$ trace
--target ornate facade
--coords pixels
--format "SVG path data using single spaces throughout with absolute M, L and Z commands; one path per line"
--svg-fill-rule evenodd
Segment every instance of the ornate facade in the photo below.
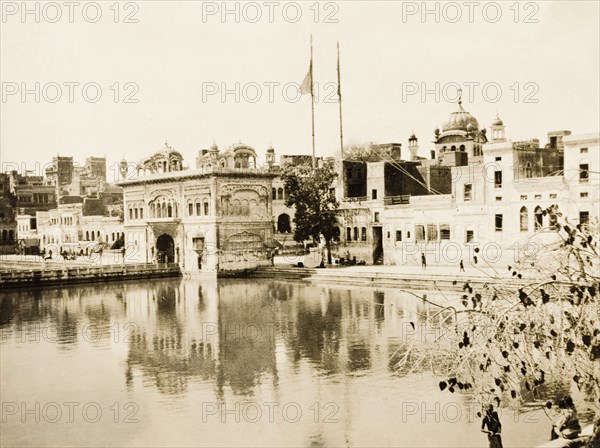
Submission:
M 221 153 L 214 144 L 210 150 L 200 150 L 195 169 L 184 169 L 179 153 L 170 148 L 166 155 L 165 150 L 149 159 L 157 169 L 148 174 L 121 181 L 124 192 L 125 225 L 127 258 L 141 262 L 158 262 L 177 263 L 185 272 L 206 272 L 221 273 L 246 269 L 271 263 L 271 249 L 273 245 L 273 227 L 271 189 L 274 176 L 268 169 L 256 168 L 256 154 L 252 148 L 240 143 Z M 126 170 L 120 174 L 126 179 Z

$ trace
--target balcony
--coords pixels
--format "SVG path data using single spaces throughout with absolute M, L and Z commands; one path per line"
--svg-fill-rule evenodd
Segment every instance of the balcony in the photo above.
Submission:
M 389 205 L 409 205 L 410 203 L 410 195 L 401 195 L 399 196 L 386 196 L 384 199 L 384 205 L 388 206 Z

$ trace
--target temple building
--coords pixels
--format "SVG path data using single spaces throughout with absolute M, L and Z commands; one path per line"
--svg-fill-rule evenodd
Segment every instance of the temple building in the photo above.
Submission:
M 167 145 L 138 165 L 133 176 L 129 174 L 126 160 L 121 162 L 121 184 L 124 194 L 124 216 L 126 259 L 141 262 L 177 263 L 184 272 L 206 272 L 222 274 L 270 264 L 273 245 L 272 182 L 275 175 L 267 168 L 257 167 L 257 155 L 252 147 L 239 143 L 222 152 L 214 143 L 210 149 L 199 150 L 195 169 L 185 169 L 181 154 Z
M 554 227 L 557 218 L 544 211 L 555 204 L 573 225 L 586 225 L 599 217 L 600 157 L 598 133 L 575 135 L 566 130 L 548 132 L 548 144 L 541 145 L 538 139 L 513 141 L 506 137 L 504 121 L 498 116 L 493 120 L 488 133 L 474 116 L 464 109 L 459 99 L 457 108 L 434 134 L 434 145 L 429 158 L 417 158 L 418 141 L 414 133 L 409 139 L 410 161 L 383 154 L 381 160 L 360 161 L 346 158 L 342 165 L 343 181 L 337 192 L 340 203 L 339 222 L 342 229 L 335 248 L 339 256 L 369 263 L 394 265 L 419 264 L 422 252 L 432 264 L 453 265 L 479 257 L 491 263 L 509 263 L 557 239 Z

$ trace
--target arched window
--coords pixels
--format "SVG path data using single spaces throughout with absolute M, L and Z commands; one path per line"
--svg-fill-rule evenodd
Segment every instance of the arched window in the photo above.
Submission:
M 86 233 L 85 240 L 88 241 L 89 241 L 90 236 L 89 235 L 89 231 L 86 231 Z
M 144 219 L 144 208 L 142 207 L 141 206 L 139 210 L 140 212 L 140 219 Z
M 194 208 L 193 203 L 190 201 L 188 201 L 188 217 L 189 217 L 193 216 Z
M 353 240 L 356 241 L 358 240 L 359 236 L 358 231 L 358 227 L 354 227 L 353 232 Z
M 200 200 L 196 200 L 195 202 L 196 216 L 201 216 L 201 204 Z
M 283 188 L 279 187 L 281 188 L 278 188 L 277 193 L 277 198 L 278 200 L 282 200 L 284 199 L 283 192 Z
M 361 240 L 363 241 L 367 241 L 367 231 L 366 227 L 362 227 L 361 230 Z
M 347 227 L 346 232 L 346 239 L 347 241 L 351 241 L 352 239 L 352 231 L 351 227 Z
M 456 150 L 456 146 L 453 145 L 451 148 L 451 151 L 455 152 Z
M 537 231 L 541 230 L 543 227 L 543 212 L 541 207 L 539 206 L 538 205 L 535 209 L 534 214 L 534 230 Z
M 532 178 L 533 176 L 532 170 L 532 166 L 530 162 L 527 162 L 525 168 L 525 178 Z
M 528 211 L 527 209 L 524 205 L 520 210 L 520 231 L 524 232 L 528 231 Z
M 465 145 L 460 145 L 460 146 L 459 150 L 464 152 L 466 148 Z
M 210 211 L 209 202 L 207 198 L 206 197 L 203 201 L 203 212 L 205 216 L 206 216 L 210 215 Z
M 172 205 L 169 203 L 167 206 L 167 216 L 169 217 L 173 217 L 173 212 Z
M 97 231 L 97 240 L 100 240 L 100 231 Z
M 277 198 L 277 191 L 275 187 L 273 187 L 272 190 L 272 200 L 276 200 Z
M 10 229 L 12 230 L 9 230 L 8 235 L 8 239 L 9 241 L 13 241 L 14 239 L 14 230 Z
M 139 213 L 138 208 L 135 208 L 134 213 L 135 219 L 138 220 L 139 218 Z

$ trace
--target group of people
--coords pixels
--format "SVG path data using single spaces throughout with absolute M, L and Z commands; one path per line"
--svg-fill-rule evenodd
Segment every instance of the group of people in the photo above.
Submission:
M 573 400 L 570 396 L 565 396 L 557 402 L 557 417 L 553 424 L 550 437 L 550 440 L 561 438 L 569 440 L 576 439 L 580 434 L 582 430 Z M 502 428 L 498 414 L 493 405 L 489 404 L 486 409 L 482 422 L 481 431 L 487 433 L 490 448 L 502 448 L 501 430 Z M 594 424 L 594 433 L 585 446 L 587 448 L 598 448 L 600 445 L 600 417 L 598 417 Z M 496 404 L 499 405 L 499 399 Z

